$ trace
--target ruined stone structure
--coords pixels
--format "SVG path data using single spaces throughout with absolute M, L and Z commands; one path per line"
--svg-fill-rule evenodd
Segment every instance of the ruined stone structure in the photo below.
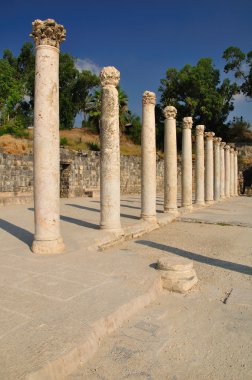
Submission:
M 65 40 L 66 33 L 64 27 L 58 24 L 54 20 L 48 19 L 44 21 L 35 20 L 32 25 L 32 31 L 31 35 L 34 39 L 36 48 L 35 65 L 35 88 L 34 121 L 34 194 L 35 234 L 32 246 L 33 252 L 45 254 L 52 253 L 61 253 L 64 249 L 64 244 L 60 232 L 59 207 L 60 180 L 59 175 L 59 47 L 61 42 Z
M 225 142 L 221 142 L 220 145 L 220 195 L 221 199 L 225 199 L 225 157 L 224 148 L 226 144 Z
M 214 200 L 218 202 L 220 199 L 221 178 L 221 172 L 220 161 L 221 163 L 220 156 L 220 144 L 222 139 L 218 137 L 215 137 L 213 141 L 214 141 Z
M 141 178 L 141 218 L 146 221 L 155 222 L 156 220 L 156 146 L 155 123 L 155 111 L 156 97 L 155 93 L 149 91 L 145 91 L 142 98 L 142 118 L 141 151 L 142 155 Z

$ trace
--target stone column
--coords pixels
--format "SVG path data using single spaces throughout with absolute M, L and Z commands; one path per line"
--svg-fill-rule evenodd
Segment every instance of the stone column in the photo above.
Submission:
M 232 147 L 230 147 L 230 196 L 233 197 L 234 195 L 234 148 Z
M 221 142 L 220 147 L 220 195 L 221 199 L 225 199 L 225 161 L 224 148 L 226 144 L 225 142 Z
M 44 21 L 36 20 L 32 23 L 32 32 L 30 36 L 34 38 L 36 47 L 35 70 L 34 136 L 34 188 L 35 234 L 32 249 L 33 252 L 42 254 L 59 253 L 64 250 L 64 244 L 60 232 L 59 210 L 60 182 L 60 178 L 59 135 L 59 47 L 61 42 L 65 40 L 65 30 L 63 26 L 58 24 L 53 20 L 48 19 Z
M 206 137 L 205 144 L 205 200 L 207 204 L 209 204 L 213 203 L 213 138 L 215 134 L 214 132 L 205 132 L 205 139 Z
M 196 128 L 196 204 L 199 205 L 203 205 L 205 204 L 204 183 L 204 134 L 205 126 L 203 125 L 197 125 Z
M 177 111 L 175 107 L 171 106 L 166 106 L 163 112 L 165 118 L 164 133 L 164 212 L 177 211 L 177 152 L 176 129 L 176 117 Z
M 226 198 L 229 198 L 230 196 L 230 147 L 231 146 L 227 145 L 224 147 L 225 151 L 225 194 Z
M 120 152 L 119 129 L 119 115 L 118 92 L 116 86 L 118 85 L 120 78 L 120 73 L 115 67 L 104 67 L 100 73 L 100 77 L 102 88 L 102 104 L 101 125 L 100 136 L 101 142 L 100 165 L 100 196 L 101 204 L 100 227 L 116 233 L 121 233 L 120 212 Z
M 234 152 L 234 195 L 237 196 L 238 196 L 238 152 L 236 149 Z
M 221 173 L 220 169 L 220 144 L 222 139 L 218 137 L 217 137 L 213 139 L 214 143 L 214 199 L 215 201 L 219 201 L 220 199 L 220 177 Z
M 192 117 L 183 117 L 182 144 L 182 179 L 181 183 L 182 199 L 182 207 L 188 208 L 192 208 L 192 141 L 191 137 L 192 121 Z
M 142 98 L 142 120 L 141 143 L 141 153 L 142 157 L 141 168 L 141 219 L 151 222 L 156 222 L 156 147 L 155 124 L 155 109 L 156 97 L 155 93 L 149 91 L 145 91 Z

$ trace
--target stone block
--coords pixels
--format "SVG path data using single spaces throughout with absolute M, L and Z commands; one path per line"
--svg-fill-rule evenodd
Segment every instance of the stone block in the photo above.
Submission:
M 157 268 L 161 273 L 162 285 L 164 289 L 180 293 L 185 293 L 189 291 L 198 281 L 198 279 L 195 271 L 193 268 L 193 262 L 187 259 L 174 257 L 160 257 L 157 263 Z

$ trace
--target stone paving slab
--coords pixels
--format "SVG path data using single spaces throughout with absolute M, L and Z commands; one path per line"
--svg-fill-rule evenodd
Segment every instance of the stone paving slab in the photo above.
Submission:
M 85 361 L 97 350 L 100 340 L 108 333 L 113 331 L 132 315 L 154 300 L 161 292 L 160 276 L 149 266 L 153 263 L 152 258 L 136 255 L 134 251 L 98 251 L 94 248 L 118 242 L 115 236 L 99 229 L 99 201 L 91 198 L 61 199 L 61 219 L 62 233 L 66 246 L 66 252 L 60 255 L 39 256 L 32 253 L 30 249 L 33 237 L 33 205 L 18 205 L 1 208 L 0 231 L 0 379 L 14 380 L 19 379 L 41 380 L 62 379 L 74 370 L 80 361 Z M 122 224 L 128 239 L 139 236 L 158 227 L 139 221 L 140 209 L 140 197 L 136 196 L 122 197 Z M 162 213 L 162 196 L 157 197 L 159 225 L 164 225 L 174 220 L 175 215 Z

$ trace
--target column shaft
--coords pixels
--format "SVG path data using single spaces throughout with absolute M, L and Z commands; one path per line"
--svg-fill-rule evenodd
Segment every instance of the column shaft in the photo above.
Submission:
M 54 20 L 36 20 L 33 24 L 33 31 L 31 35 L 34 37 L 36 45 L 35 86 L 34 121 L 34 199 L 35 235 L 32 247 L 33 252 L 42 254 L 55 253 L 61 253 L 64 249 L 64 244 L 60 234 L 59 207 L 60 186 L 59 159 L 59 77 L 59 44 L 65 37 L 65 31 L 62 25 L 56 24 Z
M 204 134 L 205 126 L 203 125 L 197 125 L 196 128 L 196 204 L 200 205 L 204 205 L 205 204 L 204 183 Z
M 237 196 L 238 196 L 238 153 L 236 150 L 234 153 L 234 195 Z
M 100 166 L 100 188 L 101 204 L 100 227 L 115 232 L 121 232 L 120 213 L 120 152 L 119 129 L 119 115 L 118 92 L 116 88 L 119 82 L 120 74 L 118 70 L 113 67 L 106 67 L 101 70 L 100 76 L 102 87 L 102 104 L 101 127 L 100 135 L 101 141 Z
M 230 150 L 230 195 L 231 197 L 234 196 L 234 148 L 231 147 Z
M 225 159 L 224 148 L 226 144 L 225 142 L 221 142 L 220 147 L 220 193 L 221 199 L 224 199 L 225 197 Z
M 142 121 L 141 144 L 141 153 L 142 157 L 141 168 L 141 218 L 147 221 L 154 222 L 156 221 L 156 148 L 155 125 L 155 107 L 156 97 L 153 92 L 145 91 L 143 95 L 142 104 Z
M 218 137 L 214 138 L 214 199 L 215 201 L 219 201 L 220 199 L 220 179 L 221 174 L 220 167 L 220 144 L 222 139 Z
M 177 111 L 175 107 L 171 106 L 167 106 L 164 110 L 165 121 L 164 140 L 164 212 L 175 211 L 177 210 L 177 152 L 176 129 L 176 119 L 175 119 Z
M 231 146 L 227 145 L 225 147 L 225 195 L 228 199 L 230 196 L 230 147 Z
M 192 141 L 191 137 L 192 119 L 191 117 L 185 117 L 183 120 L 182 144 L 182 189 L 181 187 L 182 193 L 182 207 L 191 208 L 192 206 Z
M 214 169 L 213 162 L 213 141 L 214 133 L 212 132 L 206 132 L 205 135 L 206 139 L 205 144 L 205 200 L 207 204 L 213 203 L 213 167 Z

